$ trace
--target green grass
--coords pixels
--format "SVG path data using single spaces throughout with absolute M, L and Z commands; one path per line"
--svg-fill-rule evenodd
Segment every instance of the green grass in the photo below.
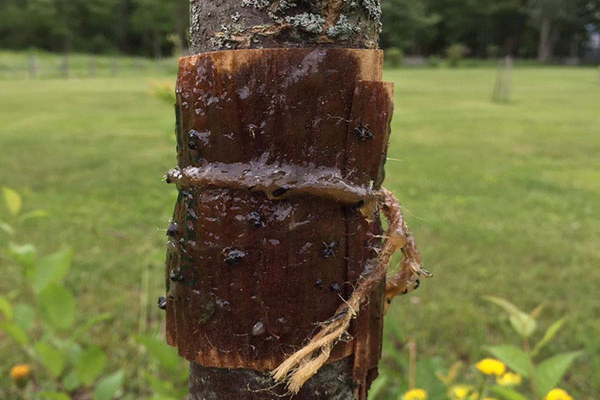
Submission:
M 593 399 L 600 390 L 600 304 L 597 293 L 600 280 L 600 90 L 594 68 L 515 68 L 513 79 L 513 101 L 509 104 L 495 104 L 490 101 L 496 70 L 492 69 L 416 69 L 388 71 L 385 78 L 396 82 L 396 108 L 385 184 L 399 196 L 428 266 L 436 275 L 413 294 L 396 301 L 386 323 L 399 325 L 405 339 L 416 339 L 420 357 L 439 355 L 451 362 L 459 359 L 473 361 L 485 354 L 481 345 L 505 342 L 505 326 L 495 309 L 480 299 L 485 294 L 505 297 L 528 310 L 544 302 L 543 327 L 567 314 L 568 324 L 544 354 L 565 350 L 583 349 L 587 351 L 568 376 L 567 386 L 578 399 Z M 55 79 L 0 81 L 0 184 L 18 189 L 23 195 L 27 209 L 42 208 L 52 212 L 52 217 L 28 222 L 19 229 L 18 240 L 35 243 L 42 251 L 51 251 L 68 243 L 75 248 L 74 267 L 67 281 L 77 290 L 80 309 L 90 313 L 113 312 L 116 318 L 93 331 L 93 340 L 111 348 L 111 363 L 136 371 L 139 359 L 133 336 L 140 328 L 140 315 L 158 329 L 162 316 L 153 304 L 163 285 L 164 231 L 171 214 L 176 193 L 160 179 L 175 162 L 172 109 L 150 95 L 146 79 L 132 75 L 125 77 L 59 80 Z M 0 387 L 7 383 L 5 370 L 19 359 L 3 338 L 0 344 Z M 16 273 L 3 266 L 2 293 L 15 283 Z M 143 290 L 143 276 L 150 270 L 150 290 Z

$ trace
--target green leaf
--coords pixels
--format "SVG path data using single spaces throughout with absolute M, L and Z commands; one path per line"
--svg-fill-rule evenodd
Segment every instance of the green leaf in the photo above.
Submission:
M 23 303 L 17 303 L 14 308 L 14 323 L 21 327 L 24 331 L 28 331 L 31 327 L 35 319 L 35 312 L 33 308 L 27 304 Z
M 495 395 L 504 400 L 528 400 L 527 398 L 514 390 L 506 387 L 501 387 L 495 386 L 491 388 L 491 390 Z
M 124 377 L 123 371 L 117 371 L 117 372 L 106 377 L 100 380 L 95 389 L 94 394 L 94 400 L 112 400 L 121 388 L 123 383 Z
M 530 376 L 531 368 L 531 362 L 529 356 L 520 348 L 510 345 L 502 345 L 498 346 L 490 346 L 484 348 L 497 358 L 502 361 L 511 369 L 524 377 Z
M 75 371 L 71 371 L 63 378 L 62 383 L 64 387 L 67 391 L 75 391 L 80 386 L 80 382 L 78 377 Z
M 13 320 L 13 308 L 9 301 L 4 296 L 0 296 L 0 310 L 4 316 L 7 321 L 10 322 Z
M 562 353 L 545 360 L 535 367 L 533 378 L 536 387 L 539 393 L 543 394 L 548 393 L 551 389 L 557 385 L 575 359 L 583 353 L 580 351 L 576 351 L 574 352 Z
M 14 228 L 10 225 L 4 222 L 0 221 L 0 229 L 2 230 L 9 235 L 11 235 L 11 236 L 15 234 L 15 232 Z
M 564 317 L 550 326 L 546 331 L 543 337 L 535 346 L 532 352 L 532 356 L 535 357 L 541 350 L 544 347 L 553 339 L 560 330 L 564 324 L 566 320 Z
M 46 400 L 71 400 L 72 398 L 68 395 L 64 393 L 58 392 L 42 392 L 40 393 L 39 394 L 40 398 Z
M 388 381 L 387 377 L 383 376 L 381 376 L 373 382 L 369 391 L 369 400 L 376 400 L 380 393 L 385 390 L 386 386 L 388 385 Z
M 63 354 L 58 350 L 52 347 L 45 343 L 39 342 L 35 344 L 34 348 L 37 355 L 46 368 L 49 370 L 54 377 L 59 377 L 62 373 L 64 369 L 65 365 L 65 360 Z
M 37 218 L 42 218 L 47 217 L 51 214 L 49 212 L 45 210 L 38 209 L 36 210 L 31 211 L 21 214 L 18 219 L 21 222 L 28 221 L 26 220 Z
M 57 329 L 61 329 L 65 330 L 71 327 L 74 321 L 75 313 L 75 299 L 72 293 L 66 288 L 57 284 L 53 283 L 45 288 L 38 296 L 38 305 L 42 318 L 53 327 Z
M 25 331 L 19 326 L 14 323 L 0 322 L 0 330 L 2 330 L 9 336 L 18 343 L 22 345 L 27 345 L 29 341 L 28 337 Z
M 75 369 L 78 377 L 81 383 L 86 386 L 90 386 L 100 375 L 104 368 L 106 360 L 106 355 L 98 346 L 91 346 L 80 354 L 75 364 Z
M 483 298 L 488 301 L 499 306 L 509 314 L 509 319 L 514 330 L 522 337 L 529 337 L 535 331 L 537 323 L 533 317 L 522 311 L 512 303 L 507 300 L 498 297 L 490 296 L 484 296 Z
M 10 257 L 15 261 L 26 269 L 26 276 L 30 277 L 28 271 L 32 269 L 35 265 L 36 261 L 36 249 L 33 245 L 29 244 L 21 245 L 10 244 L 7 248 L 7 252 Z
M 67 274 L 71 266 L 71 261 L 73 253 L 71 249 L 64 249 L 44 257 L 39 260 L 36 267 L 32 285 L 34 290 L 38 293 L 51 283 L 60 283 Z
M 148 372 L 144 372 L 144 375 L 148 381 L 154 393 L 162 397 L 173 397 L 178 398 L 178 390 L 174 387 L 173 383 L 155 376 Z
M 20 195 L 14 190 L 7 187 L 3 187 L 3 194 L 5 203 L 8 210 L 13 216 L 16 216 L 22 208 L 22 200 Z
M 141 335 L 136 338 L 139 343 L 143 345 L 149 354 L 159 362 L 161 366 L 173 372 L 177 372 L 181 367 L 181 361 L 175 349 L 168 345 L 163 341 L 150 336 L 141 336 Z

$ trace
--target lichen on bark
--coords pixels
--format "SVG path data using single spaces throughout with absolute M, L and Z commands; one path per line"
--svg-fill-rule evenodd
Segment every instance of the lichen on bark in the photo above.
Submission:
M 276 47 L 306 47 L 310 45 L 322 47 L 376 48 L 378 44 L 378 36 L 381 29 L 381 9 L 379 0 L 233 0 L 216 2 L 204 0 L 191 0 L 191 52 L 196 53 L 219 50 Z

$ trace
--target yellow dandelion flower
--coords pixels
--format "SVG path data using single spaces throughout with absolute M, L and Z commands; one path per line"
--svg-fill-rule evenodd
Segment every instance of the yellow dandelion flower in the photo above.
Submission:
M 412 389 L 407 392 L 403 395 L 402 400 L 426 400 L 427 398 L 427 394 L 425 390 L 421 389 Z
M 451 388 L 450 393 L 450 397 L 454 400 L 461 400 L 466 399 L 470 392 L 471 392 L 471 388 L 470 386 L 462 385 L 456 385 Z
M 498 360 L 490 358 L 485 358 L 477 363 L 476 366 L 477 369 L 484 374 L 489 375 L 502 376 L 505 372 L 506 368 L 505 364 Z
M 562 389 L 557 388 L 551 390 L 546 397 L 545 400 L 573 400 L 573 399 L 566 391 Z
M 25 364 L 19 364 L 21 365 L 16 365 L 11 368 L 10 373 L 11 378 L 19 387 L 23 387 L 27 382 L 31 372 L 30 366 Z
M 522 383 L 522 379 L 521 375 L 515 373 L 509 372 L 507 372 L 501 376 L 497 376 L 496 380 L 499 386 L 517 386 L 521 384 Z

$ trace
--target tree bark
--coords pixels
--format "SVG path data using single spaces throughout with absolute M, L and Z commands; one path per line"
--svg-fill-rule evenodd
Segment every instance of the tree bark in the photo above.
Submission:
M 292 184 L 251 192 L 241 187 L 215 188 L 214 183 L 200 190 L 177 180 L 180 193 L 171 227 L 167 268 L 167 338 L 191 363 L 190 400 L 265 400 L 269 399 L 324 400 L 366 400 L 368 387 L 377 374 L 376 366 L 380 355 L 385 281 L 371 295 L 352 325 L 346 342 L 337 344 L 328 363 L 293 397 L 282 386 L 274 386 L 268 373 L 314 333 L 316 324 L 331 318 L 342 301 L 348 298 L 369 260 L 376 256 L 382 230 L 376 209 L 361 213 L 359 199 L 338 202 L 321 196 L 301 195 L 287 197 L 296 189 Z M 257 161 L 281 168 L 280 173 L 303 166 L 301 176 L 313 176 L 316 168 L 328 171 L 340 171 L 346 182 L 377 189 L 382 181 L 391 112 L 390 86 L 381 83 L 381 54 L 374 56 L 343 50 L 325 53 L 318 49 L 350 48 L 376 49 L 380 27 L 380 1 L 306 0 L 191 0 L 191 54 L 236 49 L 297 48 L 286 52 L 265 50 L 239 58 L 241 53 L 182 59 L 178 84 L 177 127 L 179 168 L 217 166 L 221 173 L 241 176 L 245 165 L 258 165 Z M 255 171 L 256 178 L 267 179 L 267 173 Z M 181 178 L 179 172 L 169 175 L 169 181 Z M 211 103 L 226 102 L 225 108 Z M 209 98 L 206 93 L 223 93 Z

